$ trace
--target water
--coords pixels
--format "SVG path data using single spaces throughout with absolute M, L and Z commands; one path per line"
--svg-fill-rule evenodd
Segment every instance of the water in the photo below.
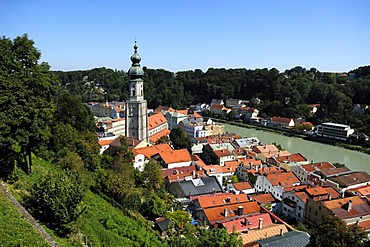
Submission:
M 370 155 L 338 147 L 305 140 L 299 138 L 283 136 L 284 135 L 259 130 L 244 128 L 227 124 L 225 124 L 225 131 L 236 133 L 242 137 L 256 137 L 260 140 L 262 144 L 269 144 L 274 142 L 280 145 L 291 153 L 300 153 L 310 161 L 317 162 L 322 162 L 327 161 L 333 163 L 342 163 L 354 171 L 365 171 L 370 173 Z

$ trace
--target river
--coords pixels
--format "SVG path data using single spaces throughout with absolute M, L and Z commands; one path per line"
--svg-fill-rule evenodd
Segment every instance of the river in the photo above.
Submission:
M 342 163 L 354 171 L 365 171 L 370 173 L 370 155 L 334 146 L 305 140 L 300 138 L 292 137 L 288 137 L 283 135 L 270 132 L 246 128 L 225 124 L 225 131 L 238 134 L 242 137 L 257 137 L 262 144 L 269 144 L 274 142 L 281 145 L 285 149 L 291 153 L 300 153 L 309 160 L 315 162 L 322 162 L 327 161 L 333 163 Z

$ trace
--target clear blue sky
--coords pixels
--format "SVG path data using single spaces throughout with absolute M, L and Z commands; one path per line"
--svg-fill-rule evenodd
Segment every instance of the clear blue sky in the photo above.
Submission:
M 12 38 L 27 33 L 42 53 L 42 61 L 46 61 L 52 66 L 52 70 L 74 70 L 104 67 L 121 70 L 128 70 L 136 36 L 143 65 L 152 68 L 163 68 L 174 72 L 178 71 L 200 69 L 205 71 L 209 68 L 276 68 L 280 71 L 299 65 L 306 68 L 314 67 L 322 71 L 342 72 L 370 64 L 370 0 L 268 0 L 179 0 L 157 1 L 49 0 L 0 0 L 0 35 Z

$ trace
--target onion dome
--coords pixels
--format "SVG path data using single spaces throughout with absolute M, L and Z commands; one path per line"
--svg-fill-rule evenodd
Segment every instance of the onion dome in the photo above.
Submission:
M 138 46 L 135 40 L 134 50 L 134 54 L 131 57 L 132 64 L 131 67 L 128 72 L 130 79 L 138 79 L 143 77 L 144 76 L 144 72 L 140 66 L 140 63 L 141 59 L 138 53 L 137 52 Z

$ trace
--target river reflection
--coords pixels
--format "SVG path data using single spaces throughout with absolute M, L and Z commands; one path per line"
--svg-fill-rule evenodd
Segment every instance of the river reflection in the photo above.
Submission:
M 329 145 L 322 144 L 293 137 L 289 137 L 274 133 L 251 129 L 244 128 L 227 124 L 225 124 L 225 130 L 229 132 L 233 132 L 243 137 L 256 137 L 260 140 L 262 144 L 267 144 L 275 142 L 280 145 L 285 149 L 292 153 L 297 153 L 299 152 L 311 161 L 316 162 L 328 161 L 335 164 L 336 162 L 345 164 L 352 170 L 366 171 L 370 173 L 370 155 Z

